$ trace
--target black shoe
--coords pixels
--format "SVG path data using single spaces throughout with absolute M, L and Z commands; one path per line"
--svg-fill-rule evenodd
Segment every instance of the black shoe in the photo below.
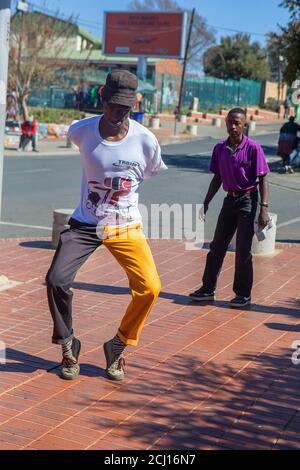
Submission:
M 242 308 L 246 306 L 251 304 L 251 297 L 240 296 L 236 296 L 235 298 L 230 301 L 230 306 L 233 308 Z
M 211 292 L 209 293 L 204 291 L 202 286 L 201 288 L 190 294 L 189 295 L 190 298 L 195 301 L 214 301 L 215 299 L 215 292 Z

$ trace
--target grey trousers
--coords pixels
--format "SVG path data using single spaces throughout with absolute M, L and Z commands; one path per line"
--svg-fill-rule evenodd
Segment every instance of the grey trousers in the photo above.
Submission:
M 65 230 L 61 233 L 59 243 L 51 265 L 46 277 L 47 292 L 49 307 L 53 321 L 54 327 L 53 331 L 52 342 L 56 344 L 64 344 L 73 338 L 72 317 L 72 299 L 73 295 L 71 286 L 79 269 L 93 252 L 102 244 L 96 233 L 96 226 L 90 225 L 82 224 L 74 219 L 69 219 L 70 229 Z

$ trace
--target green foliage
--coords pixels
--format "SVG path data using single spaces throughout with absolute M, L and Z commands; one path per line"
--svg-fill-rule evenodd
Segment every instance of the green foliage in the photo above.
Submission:
M 280 6 L 288 9 L 290 13 L 290 20 L 286 27 L 281 27 L 281 34 L 269 33 L 268 38 L 268 50 L 270 61 L 273 62 L 274 66 L 270 65 L 272 70 L 277 67 L 282 69 L 284 79 L 290 86 L 294 80 L 300 79 L 300 4 L 300 0 L 282 0 Z M 283 59 L 279 65 L 280 58 Z
M 296 18 L 300 13 L 300 0 L 282 0 L 282 3 L 281 1 L 280 6 L 287 8 L 290 12 L 291 14 L 291 18 Z
M 282 74 L 284 73 L 286 66 L 286 62 L 282 55 L 283 44 L 282 43 L 282 36 L 273 32 L 267 33 L 267 45 L 268 61 L 271 72 L 271 80 L 275 82 L 282 78 Z
M 230 37 L 222 37 L 220 45 L 209 48 L 204 55 L 203 60 L 204 70 L 208 75 L 223 79 L 238 79 L 242 78 L 259 81 L 270 79 L 270 69 L 266 59 L 265 52 L 256 41 L 251 44 L 249 35 L 240 33 Z
M 66 109 L 51 108 L 29 107 L 29 115 L 34 115 L 38 122 L 46 123 L 67 124 L 71 122 L 76 119 L 82 119 L 84 116 L 81 111 Z
M 284 77 L 286 81 L 289 85 L 295 80 L 300 78 L 300 20 L 290 22 L 287 27 L 283 29 L 283 33 L 282 38 L 284 47 L 282 53 L 286 61 L 287 65 L 284 72 Z
M 278 112 L 278 100 L 274 98 L 269 97 L 264 105 L 260 106 L 263 108 L 274 112 Z

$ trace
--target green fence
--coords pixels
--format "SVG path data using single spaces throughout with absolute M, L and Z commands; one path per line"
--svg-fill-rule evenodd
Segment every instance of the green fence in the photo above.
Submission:
M 182 107 L 188 108 L 193 97 L 199 98 L 199 110 L 210 110 L 224 107 L 241 106 L 256 106 L 260 105 L 262 82 L 253 81 L 244 79 L 236 80 L 224 80 L 213 77 L 194 78 L 186 77 L 183 90 Z M 180 84 L 180 77 L 167 74 L 158 74 L 156 84 L 159 95 L 159 109 L 161 112 L 167 110 L 174 110 L 178 103 Z
M 185 107 L 190 105 L 192 97 L 196 97 L 199 98 L 199 109 L 203 110 L 232 106 L 236 106 L 259 105 L 260 101 L 262 84 L 263 83 L 244 79 L 236 80 L 224 80 L 211 77 L 206 77 L 202 78 L 186 78 L 184 86 L 182 106 Z

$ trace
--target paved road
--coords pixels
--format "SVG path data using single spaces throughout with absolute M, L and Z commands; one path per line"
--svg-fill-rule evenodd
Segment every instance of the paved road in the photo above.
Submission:
M 0 238 L 47 236 L 51 235 L 52 211 L 57 208 L 74 208 L 78 202 L 80 192 L 81 170 L 80 155 L 64 155 L 63 150 L 60 156 L 46 156 L 6 157 L 4 168 L 4 190 L 2 223 L 0 223 Z M 163 151 L 164 158 L 170 171 L 164 172 L 150 181 L 146 181 L 141 189 L 140 202 L 149 208 L 151 204 L 193 204 L 202 202 L 211 177 L 207 170 L 212 149 L 217 140 L 210 138 L 189 143 L 164 146 Z M 286 189 L 277 185 L 271 185 L 271 210 L 278 214 L 280 224 L 285 223 L 278 231 L 277 240 L 290 240 L 300 242 L 300 205 L 300 191 L 293 189 Z M 276 143 L 278 134 L 259 135 L 256 140 L 263 145 L 267 156 L 271 163 L 272 169 L 276 167 L 278 160 L 275 156 Z M 213 233 L 217 216 L 224 193 L 220 191 L 211 205 L 207 218 L 205 229 L 205 238 L 209 239 Z M 289 178 L 287 174 L 283 177 Z

